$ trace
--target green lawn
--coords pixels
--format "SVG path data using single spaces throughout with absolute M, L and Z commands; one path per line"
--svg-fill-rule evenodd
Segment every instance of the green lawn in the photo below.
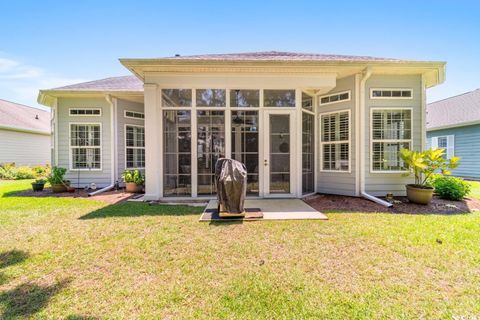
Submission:
M 480 213 L 450 216 L 343 213 L 329 213 L 330 221 L 298 221 L 231 223 L 218 224 L 198 223 L 200 209 L 127 203 L 113 206 L 90 200 L 15 197 L 11 192 L 29 187 L 28 182 L 0 182 L 0 318 L 49 318 L 86 319 L 90 318 L 243 319 L 296 319 L 319 318 L 327 319 L 426 318 L 432 319 L 462 317 L 473 319 L 480 317 Z
M 471 192 L 470 196 L 475 198 L 480 199 L 480 182 L 478 181 L 470 181 L 471 188 Z

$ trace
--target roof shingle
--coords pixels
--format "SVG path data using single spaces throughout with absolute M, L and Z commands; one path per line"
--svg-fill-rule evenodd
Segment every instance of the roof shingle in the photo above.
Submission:
M 56 91 L 121 91 L 134 91 L 143 92 L 143 82 L 133 75 L 113 77 L 81 83 L 61 87 L 50 89 Z
M 32 131 L 37 131 L 46 133 L 50 133 L 50 113 L 51 112 L 23 105 L 0 99 L 0 126 L 3 126 Z M 39 119 L 36 119 L 37 115 Z

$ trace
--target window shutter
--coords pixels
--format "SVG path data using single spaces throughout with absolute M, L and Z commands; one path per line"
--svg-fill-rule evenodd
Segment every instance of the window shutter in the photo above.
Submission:
M 431 140 L 431 148 L 438 148 L 438 137 L 432 137 Z
M 447 146 L 446 151 L 447 159 L 451 159 L 454 155 L 455 151 L 454 140 L 454 135 L 451 135 L 447 136 Z

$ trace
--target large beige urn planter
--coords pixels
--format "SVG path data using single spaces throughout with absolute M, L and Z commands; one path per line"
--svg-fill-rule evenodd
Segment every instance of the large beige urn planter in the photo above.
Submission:
M 431 202 L 433 195 L 434 189 L 433 187 L 421 186 L 409 184 L 407 186 L 406 184 L 407 197 L 409 201 L 418 204 L 427 205 Z

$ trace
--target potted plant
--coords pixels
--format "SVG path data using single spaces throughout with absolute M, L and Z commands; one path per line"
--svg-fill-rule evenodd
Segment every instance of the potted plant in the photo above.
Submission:
M 35 192 L 38 191 L 42 191 L 44 190 L 44 186 L 46 182 L 46 180 L 42 179 L 38 179 L 31 183 L 33 191 Z
M 64 177 L 66 170 L 65 168 L 57 167 L 53 167 L 51 173 L 47 178 L 47 180 L 50 184 L 53 192 L 56 193 L 66 192 L 67 190 L 67 186 L 65 182 Z
M 142 191 L 145 180 L 143 175 L 142 174 L 139 170 L 125 170 L 122 176 L 126 186 L 126 192 L 134 193 L 138 193 Z
M 453 157 L 447 160 L 444 156 L 445 149 L 439 149 L 435 148 L 420 152 L 406 149 L 400 150 L 400 155 L 406 166 L 409 172 L 404 175 L 407 176 L 413 173 L 415 180 L 415 184 L 406 184 L 407 196 L 408 200 L 414 203 L 428 205 L 433 197 L 434 188 L 429 183 L 430 178 L 435 172 L 445 175 L 449 175 L 452 173 L 448 170 L 457 168 L 460 157 Z

